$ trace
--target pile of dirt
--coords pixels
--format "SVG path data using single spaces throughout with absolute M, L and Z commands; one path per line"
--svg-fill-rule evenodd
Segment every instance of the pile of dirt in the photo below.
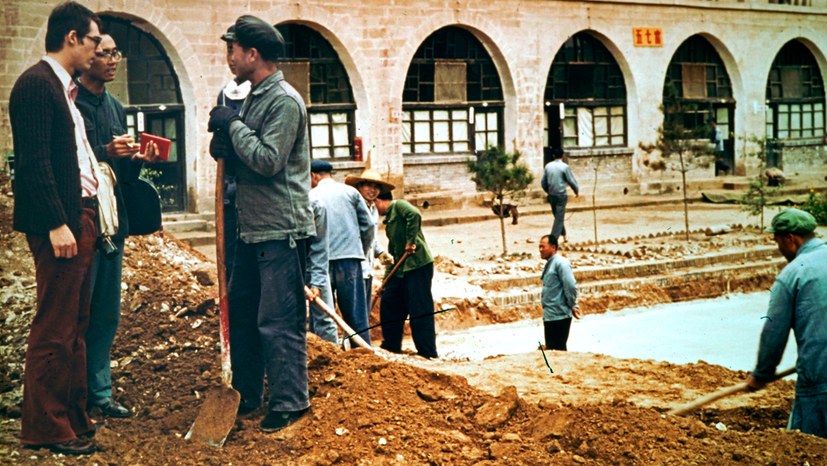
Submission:
M 133 419 L 100 419 L 97 440 L 103 450 L 89 457 L 64 457 L 41 450 L 22 449 L 19 443 L 19 398 L 25 342 L 34 302 L 33 268 L 23 237 L 10 231 L 10 198 L 0 195 L 0 249 L 12 252 L 0 254 L 0 279 L 3 283 L 0 340 L 0 463 L 83 465 L 89 464 L 196 465 L 243 464 L 290 464 L 313 465 L 348 464 L 737 464 L 819 464 L 827 461 L 827 440 L 780 430 L 789 402 L 789 392 L 769 390 L 753 395 L 761 408 L 753 412 L 708 411 L 701 417 L 679 418 L 662 415 L 671 402 L 719 387 L 720 381 L 743 376 L 715 366 L 679 366 L 574 354 L 564 356 L 594 366 L 580 371 L 555 372 L 533 371 L 538 391 L 516 390 L 507 379 L 488 378 L 502 385 L 493 390 L 477 388 L 475 379 L 413 365 L 426 363 L 443 364 L 445 368 L 460 363 L 422 360 L 413 356 L 382 357 L 362 350 L 346 352 L 309 335 L 308 362 L 312 411 L 294 425 L 276 434 L 263 434 L 255 428 L 264 414 L 263 409 L 239 418 L 222 450 L 186 442 L 183 437 L 195 418 L 209 388 L 219 385 L 218 340 L 214 276 L 195 253 L 162 235 L 130 239 L 125 263 L 123 311 L 120 330 L 113 348 L 115 396 L 135 413 Z M 504 374 L 514 368 L 507 359 L 482 361 L 495 373 Z M 735 425 L 735 419 L 747 418 L 744 424 L 724 431 L 713 426 L 718 423 Z M 642 376 L 651 380 L 651 386 L 640 391 Z

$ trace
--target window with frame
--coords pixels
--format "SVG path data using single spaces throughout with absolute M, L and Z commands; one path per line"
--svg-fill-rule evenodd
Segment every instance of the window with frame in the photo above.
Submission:
M 734 107 L 735 102 L 732 96 L 732 86 L 726 69 L 718 53 L 707 39 L 699 35 L 695 35 L 683 42 L 673 56 L 667 69 L 663 92 L 664 106 L 677 110 L 666 118 L 677 118 L 689 135 L 696 135 L 706 131 L 713 117 L 713 113 L 717 107 L 726 106 Z
M 584 31 L 571 36 L 556 55 L 549 72 L 545 93 L 546 109 L 544 117 L 546 147 L 583 148 L 619 146 L 626 146 L 626 90 L 622 73 L 615 59 L 606 47 L 593 35 Z
M 446 27 L 435 32 L 425 40 L 415 54 L 407 72 L 403 94 L 402 141 L 404 154 L 466 154 L 483 150 L 489 145 L 502 146 L 502 117 L 504 105 L 500 79 L 492 59 L 479 40 L 468 31 L 457 27 Z
M 786 44 L 777 55 L 773 63 L 769 74 L 766 93 L 767 99 L 766 118 L 767 138 L 789 140 L 823 138 L 825 134 L 825 98 L 824 85 L 818 65 L 812 53 L 802 42 L 795 40 Z
M 353 141 L 355 134 L 355 115 L 356 107 L 348 75 L 338 55 L 327 40 L 322 37 L 320 33 L 304 25 L 290 23 L 277 26 L 285 40 L 285 57 L 279 61 L 279 67 L 288 82 L 297 90 L 304 100 L 307 108 L 311 154 L 314 159 L 328 159 L 347 160 L 354 156 Z

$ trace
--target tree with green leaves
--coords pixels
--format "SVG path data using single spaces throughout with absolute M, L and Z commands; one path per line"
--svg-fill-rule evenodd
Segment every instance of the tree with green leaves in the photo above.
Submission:
M 500 147 L 489 146 L 486 150 L 480 153 L 476 159 L 468 162 L 468 167 L 474 181 L 479 189 L 493 194 L 492 204 L 496 203 L 499 212 L 504 213 L 503 203 L 506 196 L 513 197 L 520 197 L 533 181 L 533 177 L 528 168 L 519 162 L 521 155 L 519 151 L 509 153 Z M 503 251 L 503 255 L 507 254 L 507 246 L 503 215 L 498 215 L 500 221 Z
M 656 170 L 664 170 L 668 168 L 680 172 L 683 195 L 684 218 L 685 224 L 685 240 L 689 242 L 689 227 L 687 182 L 686 178 L 689 171 L 696 168 L 707 167 L 714 162 L 714 146 L 710 141 L 710 128 L 705 125 L 696 126 L 686 125 L 684 121 L 684 116 L 693 114 L 698 105 L 685 102 L 677 96 L 677 93 L 673 90 L 664 97 L 664 103 L 661 108 L 664 116 L 663 124 L 658 128 L 658 138 L 655 143 L 646 145 L 641 142 L 640 146 L 641 150 L 649 154 L 659 155 L 660 159 L 652 163 L 643 162 L 650 168 Z

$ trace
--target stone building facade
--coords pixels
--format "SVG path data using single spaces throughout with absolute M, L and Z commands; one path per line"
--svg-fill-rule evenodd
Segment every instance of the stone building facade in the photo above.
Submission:
M 133 130 L 165 135 L 176 141 L 171 163 L 153 168 L 171 210 L 210 211 L 213 207 L 215 165 L 208 153 L 207 115 L 223 85 L 230 80 L 220 35 L 240 14 L 253 14 L 277 25 L 289 41 L 282 69 L 309 102 L 314 157 L 332 158 L 338 177 L 372 166 L 409 193 L 447 192 L 465 196 L 476 191 L 465 166 L 474 153 L 493 143 L 524 153 L 523 161 L 538 175 L 544 163 L 544 148 L 564 146 L 583 185 L 597 172 L 600 189 L 637 192 L 675 179 L 673 170 L 652 170 L 644 146 L 655 141 L 663 121 L 663 101 L 668 97 L 684 102 L 682 123 L 701 127 L 716 119 L 726 145 L 724 172 L 746 175 L 751 170 L 755 140 L 770 139 L 774 162 L 788 170 L 826 169 L 824 76 L 827 71 L 827 0 L 613 0 L 591 1 L 518 0 L 281 1 L 99 0 L 84 3 L 100 14 L 127 57 L 121 77 L 110 87 L 127 105 Z M 0 152 L 13 152 L 8 117 L 8 96 L 17 76 L 42 56 L 47 17 L 54 3 L 7 0 L 0 7 Z M 717 173 L 712 166 L 691 173 L 696 178 L 713 178 Z

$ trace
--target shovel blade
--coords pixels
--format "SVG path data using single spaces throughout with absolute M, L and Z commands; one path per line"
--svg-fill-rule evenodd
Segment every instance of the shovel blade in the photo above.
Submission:
M 185 439 L 219 448 L 223 445 L 235 422 L 240 401 L 240 393 L 228 386 L 223 386 L 209 390 L 205 396 L 205 400 L 195 421 L 186 435 Z

